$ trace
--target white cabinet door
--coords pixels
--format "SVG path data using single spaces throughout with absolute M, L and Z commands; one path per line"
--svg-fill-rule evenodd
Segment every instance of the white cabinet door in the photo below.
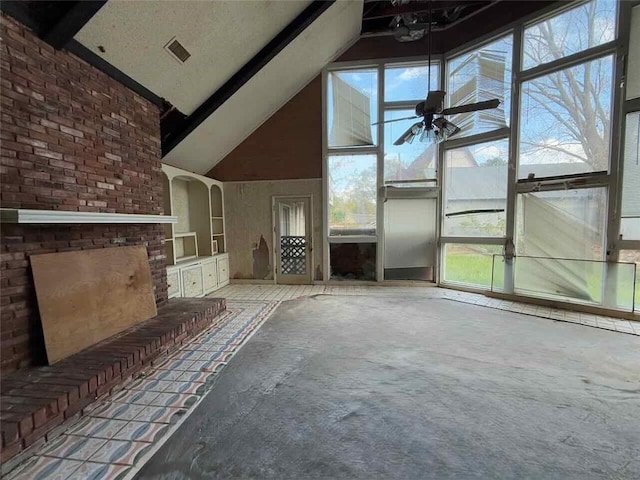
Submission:
M 181 291 L 180 270 L 176 268 L 177 269 L 167 269 L 168 298 L 181 297 Z
M 221 287 L 229 283 L 229 264 L 228 257 L 229 256 L 225 255 L 218 258 L 217 262 L 218 272 L 218 286 Z
M 202 270 L 202 265 L 197 264 L 195 265 L 181 268 L 182 288 L 184 298 L 185 297 L 200 297 L 204 294 Z
M 203 278 L 204 292 L 208 293 L 216 289 L 218 285 L 218 274 L 217 263 L 214 259 L 213 261 L 203 262 L 202 267 Z

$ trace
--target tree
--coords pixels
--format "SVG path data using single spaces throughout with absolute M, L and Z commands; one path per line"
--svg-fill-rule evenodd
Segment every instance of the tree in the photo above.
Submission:
M 613 68 L 611 57 L 606 57 L 561 70 L 524 83 L 522 92 L 523 106 L 521 114 L 523 151 L 527 152 L 541 163 L 553 163 L 543 157 L 555 151 L 562 162 L 574 161 L 587 163 L 589 170 L 605 170 L 608 163 L 610 114 Z M 554 61 L 613 39 L 615 30 L 615 3 L 592 0 L 588 3 L 528 29 L 525 34 L 523 65 L 527 68 Z
M 341 228 L 360 229 L 366 226 L 370 229 L 375 226 L 376 214 L 376 182 L 377 168 L 375 162 L 365 167 L 368 162 L 364 159 L 357 157 L 345 156 L 332 158 L 328 168 L 329 176 L 329 196 L 331 224 L 333 228 Z

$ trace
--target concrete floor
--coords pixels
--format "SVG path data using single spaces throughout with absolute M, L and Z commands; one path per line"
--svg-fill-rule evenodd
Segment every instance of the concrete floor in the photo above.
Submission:
M 288 478 L 295 479 L 320 478 L 531 478 L 535 479 L 640 478 L 640 337 L 437 299 L 362 296 L 358 297 L 319 296 L 284 302 L 220 375 L 212 391 L 135 477 L 142 479 Z

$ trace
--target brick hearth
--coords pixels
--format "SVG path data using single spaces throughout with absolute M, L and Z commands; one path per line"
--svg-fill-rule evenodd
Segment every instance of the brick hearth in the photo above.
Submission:
M 0 391 L 2 449 L 0 453 L 3 463 L 42 438 L 48 441 L 61 432 L 56 427 L 74 416 L 82 415 L 83 409 L 97 399 L 111 394 L 118 386 L 180 346 L 193 336 L 215 323 L 226 307 L 225 299 L 185 299 L 171 299 L 166 306 L 159 308 L 158 315 L 120 334 L 50 366 L 17 371 L 0 380 Z

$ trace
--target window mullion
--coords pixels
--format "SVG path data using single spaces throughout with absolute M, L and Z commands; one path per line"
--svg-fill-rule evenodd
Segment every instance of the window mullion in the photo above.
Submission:
M 515 233 L 517 202 L 517 188 L 519 152 L 520 112 L 521 114 L 520 96 L 522 84 L 520 73 L 522 64 L 524 27 L 520 26 L 514 30 L 513 36 L 514 40 L 512 62 L 512 80 L 510 130 L 508 167 L 505 236 L 506 236 L 503 253 L 505 257 L 504 280 L 504 292 L 514 293 L 515 266 L 513 260 L 515 253 Z
M 523 82 L 529 81 L 544 76 L 597 59 L 601 58 L 616 52 L 617 44 L 615 40 L 553 61 L 520 72 L 520 80 Z

